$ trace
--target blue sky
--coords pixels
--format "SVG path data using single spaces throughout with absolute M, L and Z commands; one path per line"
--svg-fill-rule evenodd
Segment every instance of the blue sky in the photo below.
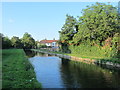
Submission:
M 58 30 L 59 32 L 64 23 L 66 18 L 66 14 L 67 14 L 71 15 L 75 17 L 83 15 L 81 13 L 82 9 L 86 8 L 87 5 L 95 4 L 95 2 L 3 2 L 2 5 L 2 21 L 3 25 L 2 26 L 3 30 L 2 33 L 10 38 L 13 36 L 17 36 L 21 38 L 25 32 L 27 32 L 32 35 L 32 37 L 36 40 L 41 40 L 45 38 L 50 39 L 54 39 L 52 38 L 59 39 L 59 35 Z M 116 2 L 112 2 L 110 3 L 114 6 L 116 6 L 119 4 Z

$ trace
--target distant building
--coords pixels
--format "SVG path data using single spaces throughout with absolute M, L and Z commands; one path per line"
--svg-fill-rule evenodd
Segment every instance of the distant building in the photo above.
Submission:
M 58 46 L 57 41 L 59 40 L 42 40 L 41 39 L 40 44 L 46 44 L 44 45 L 49 46 L 53 47 Z
M 59 45 L 57 41 L 59 40 L 42 40 L 41 39 L 40 44 L 44 45 L 43 44 L 49 47 L 49 50 L 54 51 L 58 51 L 59 47 Z

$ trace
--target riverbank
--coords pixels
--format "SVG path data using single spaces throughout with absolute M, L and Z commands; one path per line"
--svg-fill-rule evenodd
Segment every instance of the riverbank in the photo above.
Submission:
M 2 52 L 2 88 L 41 88 L 41 84 L 39 83 L 38 82 L 36 79 L 35 73 L 32 66 L 28 60 L 23 49 L 3 49 Z
M 89 57 L 89 58 L 84 57 L 80 57 L 80 55 L 78 54 L 71 54 L 59 52 L 57 52 L 45 50 L 41 49 L 43 50 L 37 49 L 32 49 L 30 50 L 37 51 L 44 53 L 47 53 L 53 55 L 54 55 L 64 58 L 73 60 L 78 61 L 84 62 L 89 64 L 93 63 L 91 64 L 102 64 L 109 65 L 115 67 L 120 68 L 120 60 L 117 58 L 99 58 L 91 57 L 93 58 Z

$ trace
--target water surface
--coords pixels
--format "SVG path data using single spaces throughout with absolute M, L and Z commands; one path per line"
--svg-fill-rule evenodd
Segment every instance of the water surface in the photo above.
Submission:
M 26 53 L 29 58 L 29 60 L 33 66 L 35 71 L 37 80 L 42 84 L 43 88 L 120 88 L 120 70 L 118 69 L 110 68 L 107 66 L 99 66 L 90 64 L 80 63 L 82 62 L 71 61 L 67 59 L 60 58 L 55 56 L 52 56 L 47 54 L 30 51 L 26 51 Z

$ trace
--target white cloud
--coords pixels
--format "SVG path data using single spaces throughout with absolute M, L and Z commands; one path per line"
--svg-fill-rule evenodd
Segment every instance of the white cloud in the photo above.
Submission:
M 11 18 L 7 21 L 10 23 L 14 23 L 15 22 L 14 19 Z

